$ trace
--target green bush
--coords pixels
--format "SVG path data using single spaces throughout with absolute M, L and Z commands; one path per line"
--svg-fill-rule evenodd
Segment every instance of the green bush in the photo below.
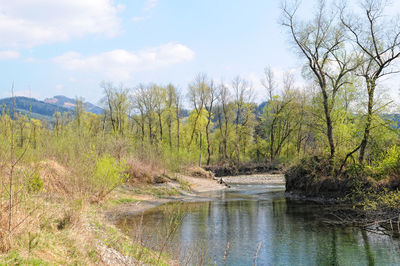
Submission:
M 29 192 L 33 193 L 41 191 L 43 187 L 43 181 L 42 179 L 36 171 L 35 173 L 33 173 L 31 177 L 28 179 L 27 184 L 27 188 Z
M 371 172 L 375 173 L 375 178 L 377 179 L 381 179 L 387 177 L 387 176 L 395 171 L 400 168 L 400 149 L 397 145 L 393 145 L 393 146 L 380 156 L 372 165 L 368 167 Z
M 96 163 L 96 167 L 93 176 L 93 181 L 97 185 L 103 190 L 106 191 L 110 190 L 123 183 L 126 179 L 126 175 L 124 172 L 126 169 L 126 164 L 118 161 L 110 155 L 104 155 L 98 159 Z

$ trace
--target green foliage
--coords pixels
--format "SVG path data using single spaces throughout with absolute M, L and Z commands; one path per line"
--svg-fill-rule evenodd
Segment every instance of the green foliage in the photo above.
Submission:
M 361 204 L 365 210 L 378 210 L 376 209 L 382 210 L 387 209 L 399 211 L 400 209 L 400 191 L 389 191 L 385 188 L 384 190 L 378 193 L 365 193 L 364 197 L 362 201 L 360 201 Z
M 35 171 L 27 181 L 27 188 L 30 193 L 35 193 L 40 192 L 43 188 L 43 181 L 39 174 L 36 172 Z
M 387 177 L 387 176 L 400 168 L 400 149 L 398 145 L 393 145 L 385 152 L 384 152 L 379 156 L 377 158 L 372 165 L 368 166 L 367 166 L 372 172 L 376 173 L 376 177 L 377 179 L 381 179 Z
M 93 176 L 92 182 L 106 190 L 112 189 L 121 184 L 126 180 L 126 176 L 124 173 L 126 167 L 125 163 L 117 162 L 117 160 L 109 155 L 105 154 L 97 160 Z
M 191 188 L 190 183 L 180 178 L 177 178 L 177 182 L 178 181 L 181 188 L 182 189 L 187 191 L 191 191 Z

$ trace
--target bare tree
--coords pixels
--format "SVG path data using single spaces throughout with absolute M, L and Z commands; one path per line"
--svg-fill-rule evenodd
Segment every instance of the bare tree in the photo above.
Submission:
M 381 0 L 363 0 L 360 6 L 362 16 L 352 13 L 346 13 L 346 6 L 341 6 L 341 20 L 343 24 L 349 31 L 353 41 L 358 48 L 362 62 L 358 75 L 363 77 L 368 96 L 367 112 L 362 141 L 359 146 L 347 155 L 346 159 L 354 153 L 359 150 L 359 162 L 363 164 L 366 149 L 369 140 L 374 112 L 375 97 L 375 93 L 378 81 L 384 76 L 399 72 L 397 68 L 393 65 L 394 61 L 398 59 L 400 55 L 400 22 L 398 19 L 390 21 L 385 19 L 384 12 L 388 2 Z
M 172 148 L 172 125 L 173 115 L 175 110 L 174 105 L 176 105 L 176 88 L 171 84 L 169 84 L 166 88 L 166 100 L 167 116 L 168 136 L 169 144 L 171 150 Z
M 166 94 L 166 90 L 162 87 L 155 85 L 153 85 L 152 91 L 154 94 L 154 99 L 155 111 L 157 115 L 158 119 L 159 130 L 160 134 L 160 140 L 162 143 L 163 137 L 163 131 L 162 116 L 165 110 Z
M 143 105 L 145 109 L 145 113 L 147 118 L 148 130 L 150 144 L 154 144 L 153 143 L 155 137 L 153 131 L 153 123 L 155 104 L 155 99 L 154 86 L 152 85 L 146 89 L 146 93 L 143 94 Z
M 271 101 L 276 86 L 275 77 L 275 76 L 271 67 L 266 67 L 264 70 L 264 76 L 261 80 L 261 83 L 262 85 L 267 91 L 269 99 L 267 100 Z
M 147 92 L 146 88 L 143 84 L 139 84 L 135 89 L 132 96 L 131 97 L 131 105 L 134 110 L 135 110 L 135 114 L 132 117 L 138 126 L 139 126 L 141 134 L 141 146 L 143 147 L 144 142 L 145 138 L 145 119 L 146 115 L 145 104 L 145 96 Z
M 252 93 L 252 89 L 250 84 L 246 80 L 241 78 L 238 76 L 232 80 L 232 88 L 234 93 L 235 107 L 235 119 L 236 141 L 235 145 L 236 149 L 235 148 L 236 158 L 237 162 L 240 163 L 240 155 L 241 149 L 240 144 L 241 142 L 240 125 L 243 121 L 242 120 L 242 116 L 245 103 L 251 101 Z
M 177 122 L 177 150 L 179 153 L 180 149 L 180 120 L 181 114 L 182 97 L 180 91 L 176 91 L 175 97 L 175 114 Z
M 229 133 L 229 122 L 232 118 L 233 114 L 229 104 L 231 100 L 231 97 L 229 89 L 222 81 L 219 86 L 219 90 L 218 95 L 219 103 L 222 109 L 222 114 L 224 122 L 223 131 L 222 128 L 222 122 L 221 125 L 221 132 L 222 136 L 224 160 L 228 159 L 228 148 L 227 148 Z
M 201 73 L 196 76 L 194 80 L 189 86 L 189 90 L 188 97 L 194 108 L 196 115 L 188 147 L 191 145 L 195 134 L 198 120 L 204 107 L 207 95 L 208 85 L 208 79 L 206 74 L 202 73 Z
M 287 28 L 295 46 L 299 51 L 301 56 L 305 58 L 307 62 L 307 68 L 319 87 L 322 99 L 326 129 L 325 133 L 329 142 L 330 154 L 330 164 L 332 170 L 333 168 L 333 160 L 335 156 L 335 148 L 333 123 L 331 115 L 332 110 L 335 104 L 335 98 L 338 91 L 347 82 L 346 78 L 349 73 L 354 70 L 357 66 L 352 55 L 347 55 L 345 48 L 345 34 L 344 27 L 337 21 L 335 13 L 329 13 L 327 7 L 326 1 L 320 0 L 318 7 L 312 19 L 306 22 L 300 22 L 296 20 L 296 14 L 299 7 L 298 0 L 291 5 L 285 2 L 282 7 L 282 25 Z
M 124 88 L 121 84 L 117 89 L 111 82 L 102 82 L 100 86 L 104 89 L 104 96 L 101 101 L 105 107 L 105 115 L 109 116 L 112 127 L 114 133 L 124 134 L 124 130 L 126 123 L 129 106 L 129 99 L 128 94 L 129 90 Z
M 207 165 L 209 165 L 210 164 L 211 154 L 210 131 L 210 127 L 213 116 L 214 106 L 214 104 L 217 98 L 217 90 L 215 85 L 214 84 L 213 80 L 211 80 L 208 85 L 208 88 L 205 103 L 205 107 L 208 113 L 207 116 L 206 132 L 207 146 L 207 151 L 208 155 L 207 160 Z

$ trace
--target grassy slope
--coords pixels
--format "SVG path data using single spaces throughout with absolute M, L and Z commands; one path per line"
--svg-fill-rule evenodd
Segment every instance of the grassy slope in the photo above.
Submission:
M 153 265 L 157 262 L 158 253 L 145 247 L 133 242 L 131 238 L 125 235 L 111 222 L 104 217 L 106 212 L 127 204 L 140 201 L 145 197 L 154 199 L 165 196 L 178 196 L 181 190 L 188 190 L 188 183 L 181 181 L 181 188 L 163 187 L 152 185 L 144 185 L 133 190 L 129 189 L 118 189 L 112 192 L 105 201 L 100 203 L 90 204 L 78 200 L 72 201 L 57 202 L 52 200 L 44 199 L 41 205 L 46 211 L 46 219 L 40 226 L 40 231 L 36 233 L 21 234 L 15 239 L 13 244 L 14 248 L 0 256 L 0 265 L 52 265 L 56 264 L 63 265 L 104 265 L 117 263 L 120 258 L 127 259 L 132 262 L 138 259 L 143 263 Z M 168 255 L 164 254 L 161 258 L 159 265 L 170 265 L 171 259 Z M 119 258 L 110 257 L 110 250 L 119 254 Z

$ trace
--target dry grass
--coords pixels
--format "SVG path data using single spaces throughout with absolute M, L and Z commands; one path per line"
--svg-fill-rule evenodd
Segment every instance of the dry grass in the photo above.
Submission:
M 134 185 L 152 184 L 157 183 L 162 183 L 167 182 L 169 178 L 165 171 L 159 170 L 163 168 L 157 163 L 153 161 L 145 162 L 139 160 L 134 158 L 129 158 L 127 162 L 128 169 L 126 171 L 129 177 L 129 184 Z
M 187 169 L 188 173 L 190 176 L 203 178 L 212 179 L 213 177 L 213 175 L 208 171 L 207 171 L 200 167 L 196 166 L 192 166 Z
M 55 161 L 51 160 L 46 160 L 48 161 L 43 161 L 39 163 L 39 174 L 43 181 L 44 187 L 44 191 L 50 195 L 54 195 L 54 194 L 66 196 L 73 193 L 72 188 L 72 182 L 71 178 L 69 178 L 71 174 L 66 168 Z

